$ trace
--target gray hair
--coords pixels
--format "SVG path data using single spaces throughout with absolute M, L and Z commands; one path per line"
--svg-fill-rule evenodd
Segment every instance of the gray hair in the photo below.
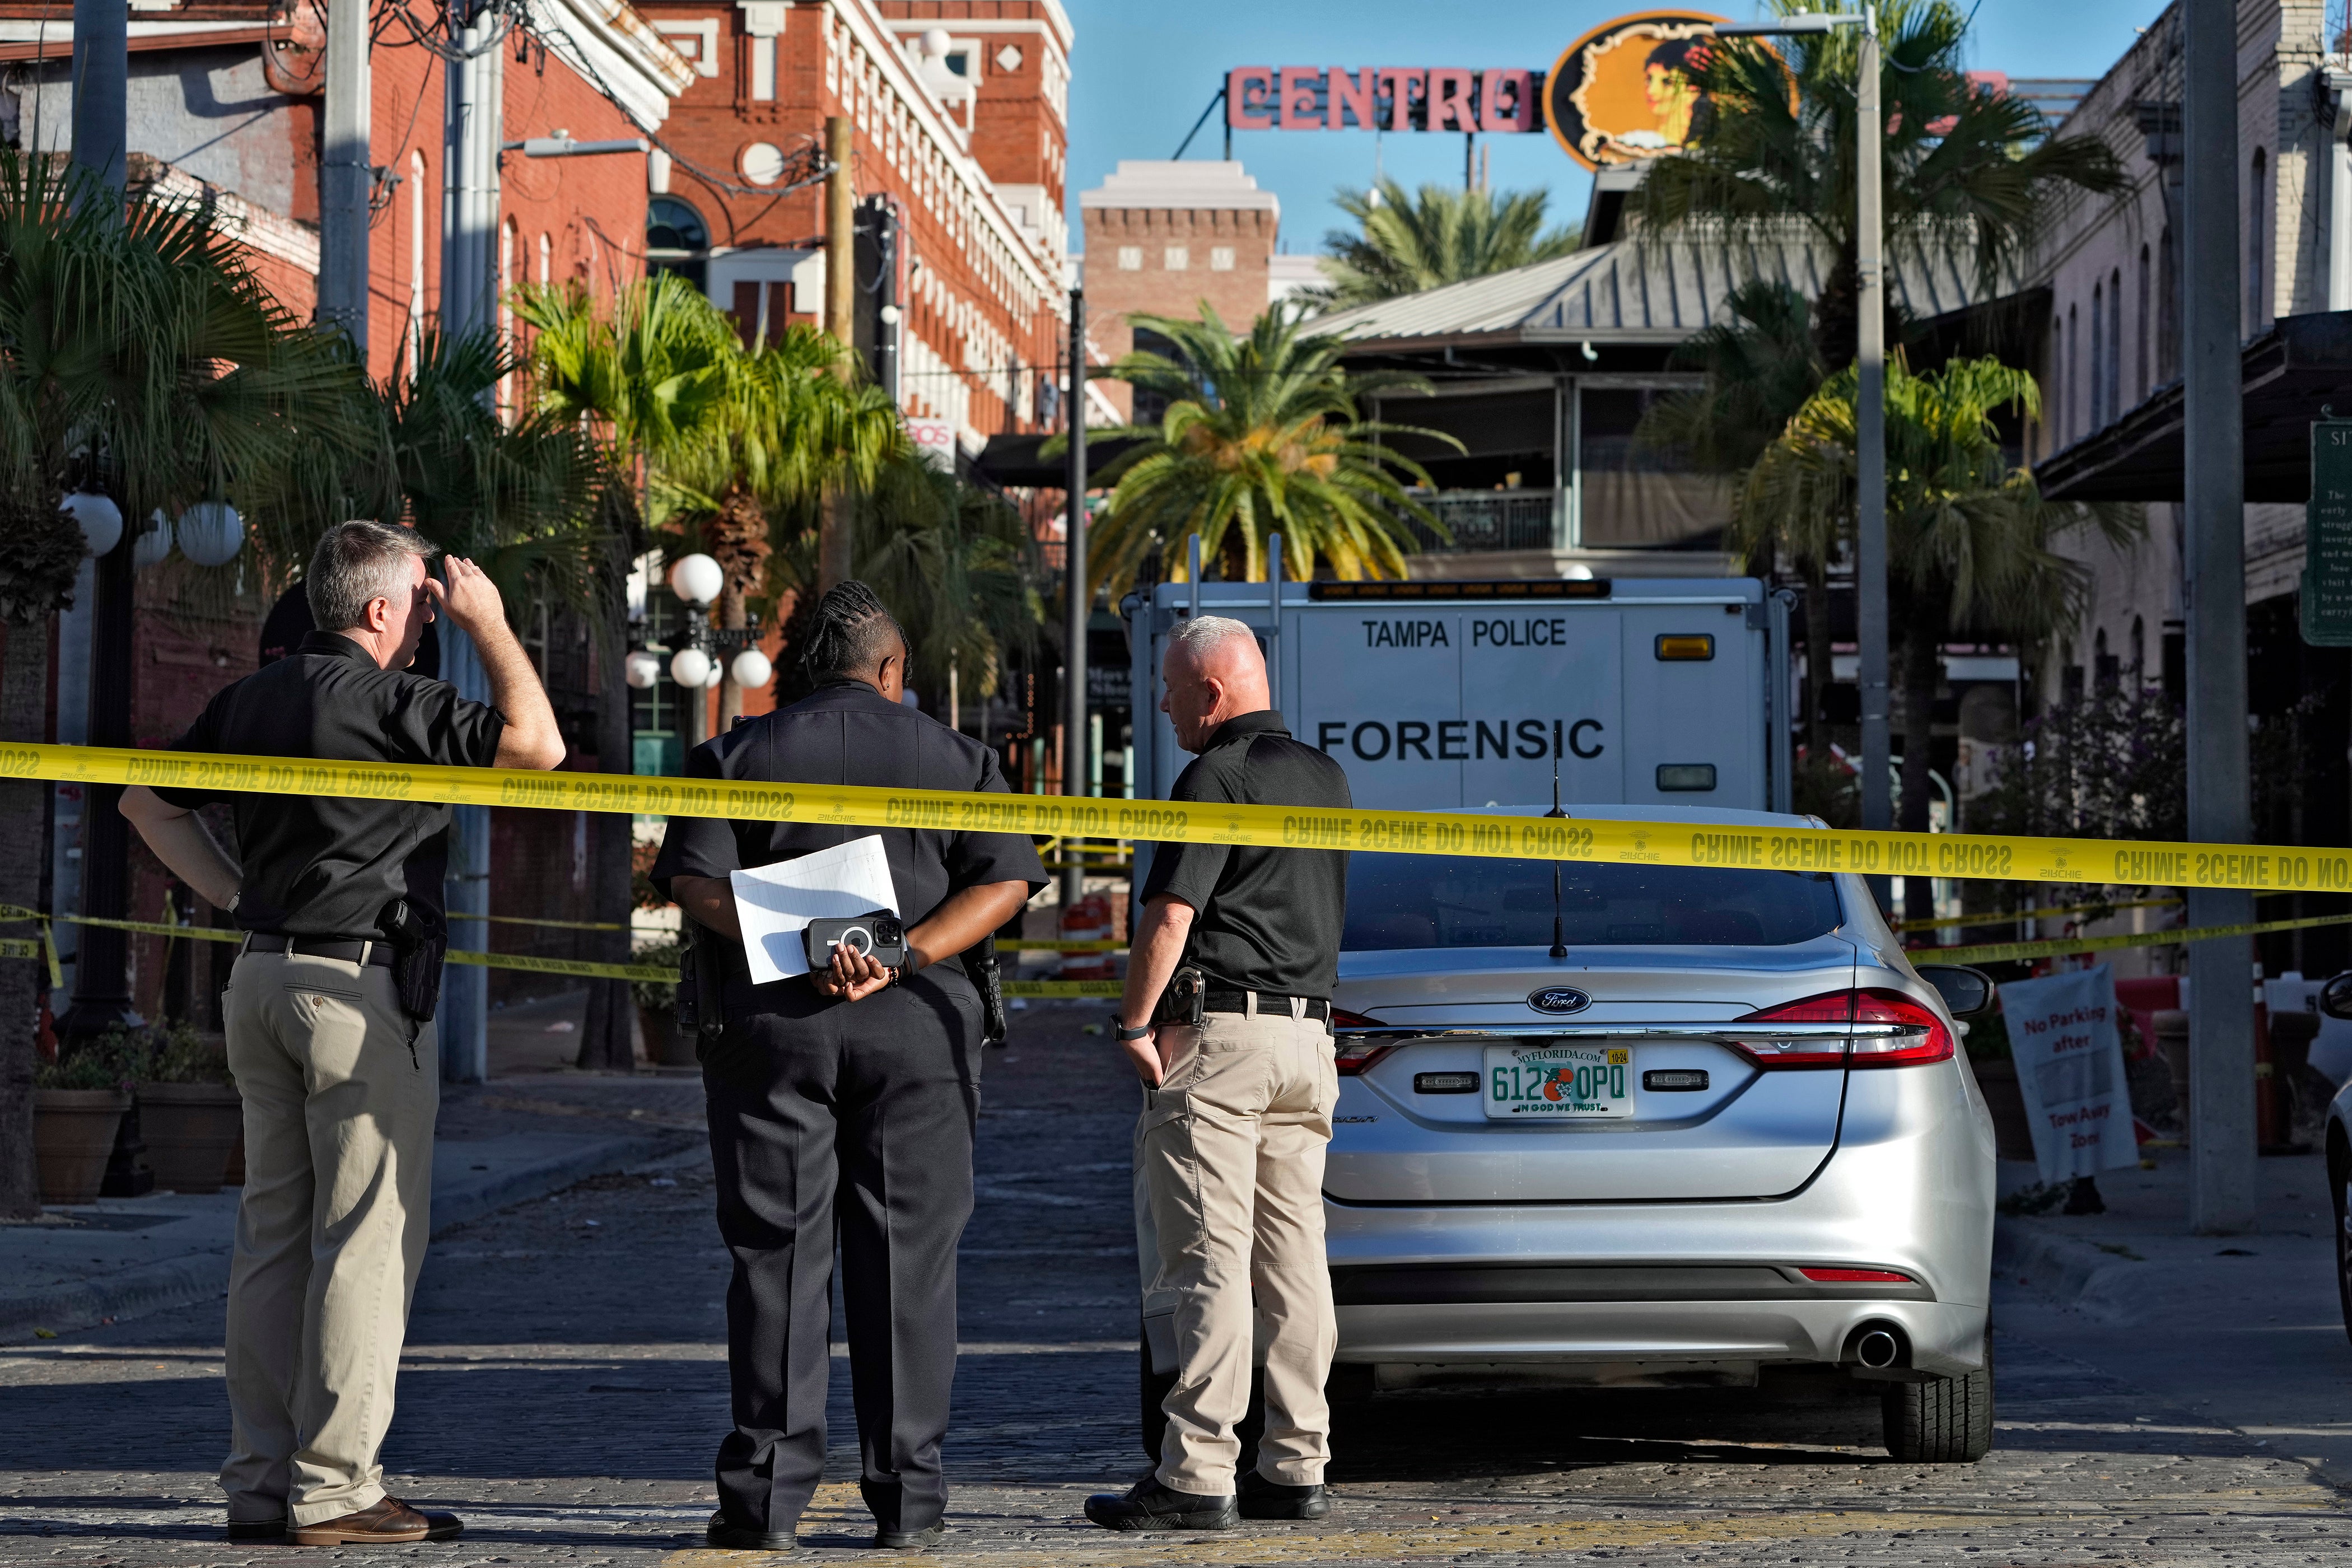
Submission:
M 369 602 L 378 598 L 397 598 L 407 591 L 406 563 L 412 556 L 429 560 L 438 549 L 413 530 L 354 519 L 327 529 L 314 552 L 303 583 L 315 624 L 321 631 L 339 632 L 362 626 Z
M 1170 647 L 1181 649 L 1187 658 L 1196 663 L 1206 660 L 1216 649 L 1231 639 L 1242 637 L 1255 647 L 1255 634 L 1248 625 L 1235 618 L 1212 616 L 1178 618 L 1169 634 Z

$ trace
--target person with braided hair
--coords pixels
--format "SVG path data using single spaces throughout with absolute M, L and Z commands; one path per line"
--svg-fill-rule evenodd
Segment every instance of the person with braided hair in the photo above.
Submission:
M 838 1236 L 864 1499 L 876 1518 L 878 1547 L 925 1547 L 940 1539 L 947 1493 L 940 1457 L 956 1360 L 956 1247 L 972 1205 L 972 1154 L 983 1025 L 981 995 L 960 957 L 1012 918 L 1046 879 L 1034 846 L 1025 835 L 672 817 L 652 878 L 719 949 L 723 1029 L 705 1045 L 703 1068 L 722 1238 L 734 1258 L 727 1305 L 733 1428 L 720 1442 L 716 1467 L 719 1504 L 706 1535 L 711 1546 L 787 1552 L 824 1467 L 834 1249 Z M 909 648 L 902 629 L 866 584 L 848 580 L 823 596 L 805 646 L 810 697 L 739 725 L 688 753 L 688 777 L 1005 793 L 992 750 L 902 703 Z M 878 832 L 906 933 L 906 964 L 896 970 L 839 946 L 828 968 L 763 985 L 751 982 L 729 873 L 786 861 Z

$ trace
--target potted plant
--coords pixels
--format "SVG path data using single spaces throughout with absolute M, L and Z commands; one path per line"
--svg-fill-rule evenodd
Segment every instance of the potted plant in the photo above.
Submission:
M 632 994 L 638 1012 L 647 1061 L 661 1066 L 690 1066 L 695 1062 L 690 1047 L 682 1047 L 676 1039 L 675 1017 L 677 985 L 674 981 L 632 980 Z M 661 966 L 676 972 L 681 962 L 683 948 L 677 942 L 664 942 L 635 950 L 632 962 L 642 966 Z
M 37 1068 L 34 1096 L 36 1152 L 43 1204 L 69 1205 L 89 1204 L 97 1198 L 124 1116 L 132 1100 L 117 1065 L 100 1051 L 83 1050 Z
M 157 1187 L 189 1194 L 219 1191 L 242 1131 L 242 1101 L 227 1067 L 224 1046 L 182 1022 L 150 1033 L 144 1073 L 133 1085 L 150 1162 Z

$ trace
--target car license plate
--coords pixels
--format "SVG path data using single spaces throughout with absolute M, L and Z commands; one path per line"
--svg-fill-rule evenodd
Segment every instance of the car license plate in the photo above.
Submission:
M 1633 1114 L 1629 1047 L 1572 1045 L 1534 1045 L 1487 1047 L 1485 1054 L 1485 1114 L 1492 1120 L 1580 1120 L 1629 1118 Z

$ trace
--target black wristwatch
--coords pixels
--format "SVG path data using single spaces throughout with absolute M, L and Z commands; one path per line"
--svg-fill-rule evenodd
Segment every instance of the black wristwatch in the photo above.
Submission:
M 1145 1037 L 1151 1034 L 1155 1026 L 1148 1024 L 1133 1027 L 1120 1026 L 1115 1030 L 1117 1039 L 1122 1043 L 1129 1043 Z

